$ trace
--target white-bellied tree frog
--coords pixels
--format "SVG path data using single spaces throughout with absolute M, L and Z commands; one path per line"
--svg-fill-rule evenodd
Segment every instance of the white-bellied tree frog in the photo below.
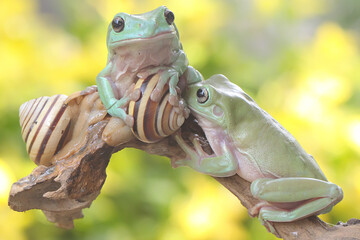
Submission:
M 177 29 L 174 23 L 174 13 L 164 6 L 160 7 L 147 13 L 130 15 L 126 13 L 117 13 L 108 27 L 107 39 L 108 55 L 107 65 L 99 74 L 96 79 L 99 94 L 102 101 L 109 114 L 112 116 L 121 118 L 130 128 L 133 124 L 133 118 L 125 112 L 130 100 L 136 101 L 140 96 L 140 90 L 130 91 L 138 78 L 145 78 L 156 73 L 160 74 L 160 78 L 158 83 L 151 96 L 152 101 L 159 101 L 163 87 L 168 83 L 170 93 L 169 102 L 176 107 L 178 106 L 183 109 L 180 101 L 177 95 L 176 87 L 180 76 L 186 74 L 187 83 L 192 83 L 202 80 L 201 74 L 193 68 L 188 65 L 188 60 L 182 48 Z
M 187 165 L 200 172 L 218 177 L 225 177 L 237 174 L 244 179 L 251 182 L 251 194 L 261 201 L 248 212 L 253 216 L 258 215 L 261 222 L 266 226 L 269 231 L 274 232 L 271 222 L 291 222 L 312 215 L 316 215 L 328 212 L 342 199 L 343 195 L 341 188 L 328 181 L 312 156 L 304 150 L 293 136 L 272 117 L 257 105 L 254 100 L 250 97 L 239 87 L 222 75 L 214 75 L 209 79 L 188 86 L 184 97 L 192 113 L 198 121 L 205 134 L 214 152 L 211 156 L 204 152 L 198 140 L 194 137 L 193 146 L 187 145 L 178 132 L 175 137 L 179 145 L 187 154 L 187 158 L 174 162 L 174 166 Z

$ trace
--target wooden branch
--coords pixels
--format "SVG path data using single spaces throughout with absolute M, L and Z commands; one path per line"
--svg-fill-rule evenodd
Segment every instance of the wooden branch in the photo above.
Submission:
M 274 223 L 274 227 L 278 234 L 278 236 L 286 240 L 294 240 L 298 239 L 305 240 L 329 240 L 350 239 L 355 240 L 360 239 L 360 220 L 356 219 L 351 219 L 346 223 L 339 223 L 334 226 L 332 226 L 324 222 L 315 216 L 312 216 L 301 220 L 289 223 Z M 249 209 L 255 205 L 259 201 L 252 196 L 250 190 L 250 183 L 241 178 L 237 175 L 225 178 L 214 178 L 235 195 L 239 199 L 243 206 Z
M 126 147 L 132 147 L 144 150 L 149 153 L 168 157 L 172 160 L 183 158 L 185 154 L 171 137 L 165 138 L 159 142 L 152 144 L 147 144 L 134 139 L 117 147 L 111 147 L 103 141 L 102 134 L 110 119 L 108 116 L 96 122 L 91 122 L 84 134 L 77 143 L 72 142 L 73 154 L 65 154 L 61 157 L 57 156 L 56 160 L 52 166 L 37 166 L 30 175 L 13 184 L 9 198 L 9 206 L 15 211 L 25 211 L 31 209 L 41 209 L 50 221 L 64 228 L 72 228 L 74 219 L 82 217 L 82 209 L 90 206 L 93 200 L 98 196 L 106 178 L 106 168 L 112 154 Z M 331 226 L 316 217 L 311 217 L 290 223 L 274 223 L 278 236 L 284 239 L 299 239 L 303 240 L 312 239 L 360 239 L 360 220 L 352 219 L 345 224 L 341 223 L 335 226 Z M 239 199 L 243 206 L 249 209 L 259 201 L 250 194 L 250 183 L 237 176 L 222 178 L 214 178 L 230 191 Z M 195 134 L 200 138 L 205 151 L 211 151 L 202 131 L 194 118 L 189 118 L 182 127 L 182 135 L 188 142 Z M 84 124 L 77 124 L 83 127 Z
M 30 209 L 42 209 L 49 221 L 56 223 L 57 226 L 68 229 L 73 228 L 73 219 L 82 217 L 82 209 L 90 206 L 92 202 L 99 194 L 106 177 L 105 171 L 114 148 L 105 144 L 101 138 L 101 134 L 108 121 L 102 121 L 93 125 L 87 137 L 86 145 L 81 148 L 78 152 L 66 159 L 57 161 L 56 164 L 48 167 L 41 165 L 35 168 L 30 175 L 21 179 L 12 185 L 8 202 L 10 207 L 16 211 L 26 211 Z

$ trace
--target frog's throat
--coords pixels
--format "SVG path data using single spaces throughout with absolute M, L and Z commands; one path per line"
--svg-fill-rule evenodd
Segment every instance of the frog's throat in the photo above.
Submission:
M 190 107 L 190 109 L 194 112 L 192 112 L 195 117 L 198 121 L 199 126 L 201 127 L 204 132 L 204 133 L 209 144 L 213 151 L 215 156 L 221 156 L 224 154 L 224 150 L 222 147 L 226 145 L 227 146 L 232 146 L 231 141 L 224 131 L 221 126 L 209 120 L 203 115 Z
M 162 32 L 156 35 L 150 37 L 144 38 L 142 38 L 124 39 L 116 41 L 112 41 L 111 40 L 110 45 L 114 47 L 123 46 L 125 45 L 149 41 L 156 41 L 169 38 L 173 38 L 173 37 L 177 36 L 175 31 L 165 31 L 167 32 Z

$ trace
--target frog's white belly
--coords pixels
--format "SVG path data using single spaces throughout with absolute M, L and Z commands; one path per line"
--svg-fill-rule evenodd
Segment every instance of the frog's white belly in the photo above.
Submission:
M 269 175 L 271 174 L 266 175 L 262 172 L 260 168 L 256 163 L 256 162 L 251 156 L 246 154 L 242 152 L 237 148 L 234 149 L 234 154 L 238 162 L 238 169 L 237 174 L 244 179 L 250 182 L 251 182 L 259 178 L 273 178 L 277 176 Z

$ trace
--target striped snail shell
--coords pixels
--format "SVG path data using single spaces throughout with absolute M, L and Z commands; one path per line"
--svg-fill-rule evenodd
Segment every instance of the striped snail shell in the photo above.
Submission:
M 141 92 L 141 97 L 136 101 L 130 101 L 128 109 L 128 114 L 134 117 L 134 124 L 132 128 L 132 131 L 137 138 L 142 141 L 148 143 L 153 143 L 158 141 L 165 137 L 170 135 L 180 128 L 184 122 L 185 119 L 183 115 L 176 113 L 175 108 L 168 102 L 169 92 L 168 84 L 166 84 L 161 95 L 161 100 L 158 102 L 151 101 L 150 97 L 152 92 L 159 80 L 159 74 L 151 75 L 145 79 L 140 79 L 136 82 L 135 89 L 140 88 Z
M 66 136 L 70 128 L 70 119 L 71 121 L 70 111 L 64 103 L 67 98 L 67 95 L 55 95 L 51 97 L 42 97 L 35 99 L 33 99 L 21 105 L 19 112 L 20 124 L 22 131 L 22 137 L 26 144 L 27 150 L 31 160 L 32 160 L 38 165 L 51 165 L 50 159 L 61 149 L 65 141 Z

